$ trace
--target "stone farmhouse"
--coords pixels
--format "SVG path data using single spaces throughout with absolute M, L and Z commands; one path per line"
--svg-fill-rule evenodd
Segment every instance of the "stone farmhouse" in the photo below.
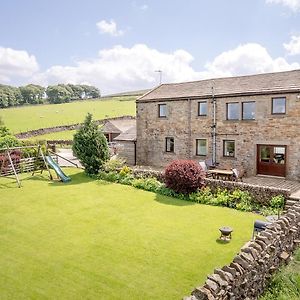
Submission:
M 209 159 L 220 168 L 241 168 L 245 170 L 247 177 L 258 174 L 285 177 L 293 180 L 300 180 L 300 70 L 293 71 L 214 79 L 171 84 L 163 84 L 137 99 L 137 132 L 136 159 L 138 165 L 163 166 L 175 159 L 192 159 L 198 161 Z

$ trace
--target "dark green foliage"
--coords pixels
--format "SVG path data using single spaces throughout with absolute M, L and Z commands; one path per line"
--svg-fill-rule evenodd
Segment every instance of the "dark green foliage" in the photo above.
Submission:
M 19 104 L 22 103 L 22 97 L 21 93 L 19 89 L 15 87 L 6 85 L 1 85 L 0 83 L 0 108 L 6 108 L 4 107 L 14 106 Z
M 91 114 L 88 114 L 85 119 L 84 124 L 80 128 L 76 134 L 74 135 L 73 146 L 72 148 L 75 155 L 76 155 L 83 165 L 87 174 L 97 174 L 102 167 L 105 162 L 109 159 L 109 153 L 107 141 L 103 133 L 99 130 L 97 125 L 93 122 Z
M 48 97 L 48 101 L 51 103 L 56 103 L 54 104 L 69 102 L 71 99 L 72 94 L 72 90 L 63 85 L 57 85 L 55 86 L 48 86 L 46 93 Z
M 0 108 L 4 108 L 14 106 L 30 104 L 38 104 L 46 102 L 53 103 L 63 103 L 75 100 L 98 98 L 100 97 L 100 91 L 96 87 L 87 85 L 60 84 L 56 85 L 50 86 L 49 85 L 47 89 L 41 86 L 33 84 L 29 84 L 25 86 L 17 87 L 6 85 L 0 84 Z
M 22 97 L 22 102 L 18 103 L 21 104 L 39 104 L 44 102 L 44 98 L 45 88 L 41 86 L 32 84 L 27 85 L 22 87 L 19 87 Z

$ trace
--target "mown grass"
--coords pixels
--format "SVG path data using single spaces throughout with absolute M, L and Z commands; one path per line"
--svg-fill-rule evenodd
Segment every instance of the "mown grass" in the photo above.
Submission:
M 225 208 L 202 205 L 159 195 L 122 185 L 93 180 L 85 176 L 80 169 L 64 169 L 65 173 L 71 176 L 71 183 L 51 182 L 46 178 L 46 173 L 32 177 L 28 175 L 23 176 L 23 187 L 19 189 L 12 179 L 0 177 L 0 291 L 1 299 L 165 299 L 181 299 L 184 295 L 188 295 L 195 286 L 204 282 L 206 275 L 212 272 L 214 268 L 229 263 L 240 248 L 251 236 L 252 228 L 256 215 Z M 232 226 L 234 229 L 232 242 L 225 244 L 218 242 L 219 232 L 218 228 L 224 225 Z
M 282 267 L 280 271 L 274 275 L 268 288 L 262 297 L 260 297 L 260 300 L 300 300 L 300 249 L 298 249 L 294 255 L 294 259 L 287 267 Z
M 128 96 L 126 97 L 119 97 L 103 100 L 79 101 L 69 103 L 28 106 L 4 109 L 0 109 L 0 116 L 8 128 L 14 133 L 22 132 L 34 129 L 77 123 L 83 122 L 84 118 L 88 112 L 92 113 L 95 119 L 100 119 L 125 115 L 135 115 L 135 96 Z

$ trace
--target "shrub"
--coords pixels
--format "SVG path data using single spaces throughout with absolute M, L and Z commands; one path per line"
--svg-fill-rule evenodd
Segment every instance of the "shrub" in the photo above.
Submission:
M 284 205 L 284 197 L 281 195 L 276 195 L 278 196 L 273 196 L 270 201 L 270 204 L 271 208 L 279 210 L 283 209 Z
M 136 187 L 137 188 L 142 189 L 153 192 L 158 192 L 162 186 L 163 184 L 160 182 L 155 178 L 140 178 L 138 179 L 134 179 L 132 182 L 132 186 Z
M 132 169 L 127 166 L 125 166 L 120 170 L 119 174 L 122 176 L 125 176 L 132 173 Z
M 109 159 L 109 153 L 107 141 L 103 133 L 99 130 L 97 125 L 92 119 L 92 115 L 88 114 L 85 119 L 84 124 L 80 128 L 75 134 L 72 148 L 74 153 L 78 158 L 84 167 L 87 174 L 97 174 L 102 167 L 105 162 Z
M 165 182 L 167 187 L 173 190 L 178 193 L 189 194 L 187 193 L 195 192 L 197 189 L 202 187 L 204 183 L 204 179 L 205 175 L 203 170 L 196 162 L 189 160 L 177 160 L 172 162 L 166 167 L 165 172 Z
M 117 170 L 122 168 L 125 164 L 125 160 L 122 158 L 116 157 L 112 157 L 112 158 L 106 161 L 103 166 L 104 171 L 109 172 L 113 172 L 117 171 Z

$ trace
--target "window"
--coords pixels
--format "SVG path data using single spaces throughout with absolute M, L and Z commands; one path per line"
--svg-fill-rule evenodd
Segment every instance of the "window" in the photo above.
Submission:
M 255 118 L 255 109 L 256 105 L 255 102 L 243 102 L 242 105 L 242 119 L 245 120 L 254 120 Z
M 167 117 L 167 105 L 165 104 L 159 104 L 158 107 L 158 115 L 160 118 L 164 118 Z
M 198 102 L 198 116 L 207 116 L 207 102 L 205 101 L 200 101 L 202 102 Z
M 239 103 L 227 103 L 227 120 L 239 120 Z
M 199 156 L 206 156 L 207 154 L 207 143 L 206 139 L 196 139 L 196 155 Z
M 235 157 L 235 141 L 229 140 L 224 140 L 223 143 L 223 156 L 226 157 Z
M 272 98 L 272 114 L 285 114 L 286 112 L 286 99 L 285 97 L 281 97 L 279 98 Z
M 172 137 L 167 137 L 166 140 L 166 152 L 174 152 L 174 138 Z

